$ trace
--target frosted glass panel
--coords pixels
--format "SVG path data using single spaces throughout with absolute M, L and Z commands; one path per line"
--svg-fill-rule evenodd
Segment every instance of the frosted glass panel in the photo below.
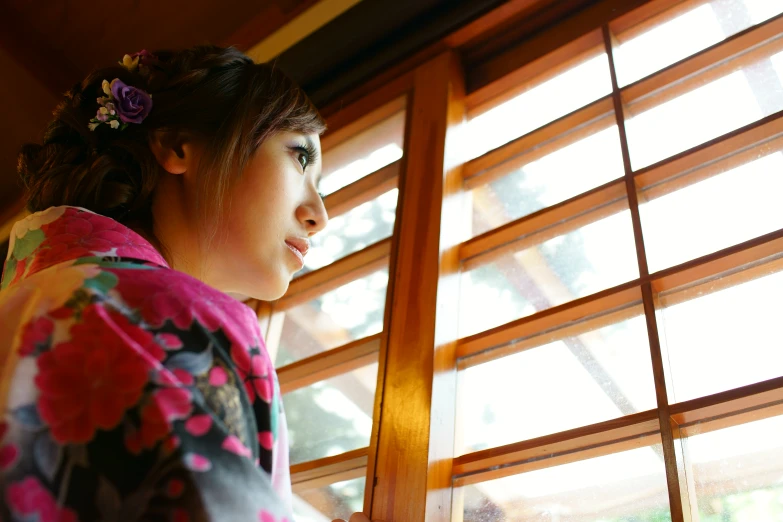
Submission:
M 473 236 L 477 235 L 573 197 L 624 175 L 624 170 L 617 127 L 613 125 L 607 128 L 593 132 L 542 157 L 529 162 L 498 179 L 472 190 L 471 196 L 473 208 Z
M 674 16 L 668 12 L 659 17 L 660 22 L 639 35 L 627 40 L 621 34 L 617 35 L 622 44 L 614 50 L 614 55 L 618 81 L 621 86 L 631 83 L 692 55 L 754 25 L 764 21 L 783 12 L 783 0 L 715 0 L 698 2 L 685 12 L 679 12 Z
M 365 485 L 365 478 L 361 477 L 328 485 L 323 487 L 297 492 L 293 496 L 294 522 L 330 522 L 334 519 L 348 520 L 351 514 L 362 511 L 363 505 Z
M 671 520 L 669 508 L 665 471 L 660 444 L 516 475 L 465 487 L 454 494 L 463 494 L 462 518 L 452 518 L 466 522 L 645 522 L 662 522 Z
M 553 78 L 531 86 L 528 90 L 514 98 L 470 120 L 460 138 L 461 159 L 473 158 L 546 124 L 610 93 L 612 89 L 607 57 L 605 52 L 587 59 Z
M 656 402 L 646 325 L 643 315 L 632 319 L 534 348 L 460 371 L 458 379 L 458 405 L 459 417 L 457 454 L 462 454 L 538 437 L 655 408 Z
M 388 281 L 388 269 L 383 269 L 346 284 L 315 299 L 284 311 L 282 329 L 279 345 L 276 353 L 272 354 L 275 364 L 278 368 L 296 361 L 377 333 L 382 331 Z
M 378 364 L 372 364 L 347 373 L 283 395 L 283 400 L 287 418 L 290 443 L 290 461 L 294 464 L 340 454 L 352 450 L 368 446 L 372 427 L 372 421 Z
M 771 153 L 767 150 L 750 156 L 749 161 L 703 180 L 642 204 L 640 210 L 649 269 L 653 272 L 661 270 L 783 228 L 783 214 L 780 210 L 780 196 L 783 192 L 783 152 L 774 149 Z M 670 183 L 677 184 L 676 178 Z
M 783 272 L 779 272 L 668 307 L 666 296 L 661 299 L 662 308 L 659 312 L 659 329 L 665 361 L 669 362 L 671 371 L 669 401 L 680 402 L 778 377 L 783 376 L 783 330 L 779 316 L 779 301 L 783 291 Z
M 461 277 L 460 322 L 459 328 L 460 336 L 467 336 L 569 301 L 618 285 L 638 277 L 638 268 L 630 212 L 622 211 L 572 231 L 519 251 L 503 255 L 492 262 L 463 273 Z
M 639 169 L 717 137 L 783 109 L 783 53 L 771 53 L 750 63 L 745 63 L 715 79 L 706 77 L 704 82 L 670 100 L 639 113 L 627 120 L 628 141 L 633 169 Z

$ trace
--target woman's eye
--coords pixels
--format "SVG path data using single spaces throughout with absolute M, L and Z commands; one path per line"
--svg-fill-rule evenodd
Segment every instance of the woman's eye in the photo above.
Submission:
M 303 172 L 314 162 L 317 160 L 318 151 L 314 146 L 306 145 L 298 145 L 291 148 L 292 152 L 294 152 L 297 162 L 299 162 Z
M 303 152 L 300 152 L 297 154 L 297 158 L 303 170 L 305 170 L 307 166 L 309 161 L 309 157 L 307 153 Z

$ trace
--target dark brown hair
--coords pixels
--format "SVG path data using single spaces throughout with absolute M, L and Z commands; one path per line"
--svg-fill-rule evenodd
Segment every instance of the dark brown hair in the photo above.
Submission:
M 198 46 L 178 52 L 163 51 L 154 53 L 156 60 L 143 75 L 118 65 L 96 70 L 69 91 L 55 110 L 41 144 L 26 144 L 21 150 L 18 161 L 18 171 L 26 188 L 28 210 L 34 212 L 61 205 L 79 206 L 136 226 L 153 239 L 151 203 L 161 170 L 148 144 L 152 131 L 182 133 L 206 145 L 200 174 L 202 181 L 200 201 L 206 213 L 222 206 L 233 177 L 242 171 L 256 149 L 270 134 L 282 130 L 321 134 L 325 129 L 324 121 L 303 91 L 274 65 L 258 64 L 236 49 L 211 46 Z M 115 130 L 104 124 L 91 132 L 87 126 L 99 107 L 97 98 L 103 96 L 102 81 L 116 79 L 150 93 L 153 101 L 152 111 L 141 124 L 130 124 L 125 130 Z

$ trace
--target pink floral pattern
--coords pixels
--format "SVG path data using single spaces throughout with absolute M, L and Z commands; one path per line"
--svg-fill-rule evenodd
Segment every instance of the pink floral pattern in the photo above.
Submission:
M 258 439 L 260 446 L 266 449 L 271 450 L 274 445 L 274 437 L 271 431 L 266 431 L 258 433 Z
M 203 284 L 174 284 L 168 274 L 162 271 L 148 270 L 135 274 L 134 278 L 120 279 L 117 289 L 125 301 L 131 308 L 139 310 L 144 320 L 153 327 L 160 327 L 167 321 L 171 321 L 178 329 L 186 330 L 196 321 L 211 331 L 223 328 L 231 341 L 245 347 L 254 346 L 261 342 L 255 318 L 249 309 L 234 299 Z M 192 305 L 200 302 L 199 306 Z
M 272 513 L 262 509 L 258 515 L 258 522 L 288 522 L 288 519 L 284 517 L 279 519 L 275 517 Z
M 248 458 L 252 458 L 252 453 L 249 448 L 245 447 L 239 439 L 239 438 L 234 435 L 229 435 L 224 441 L 221 447 L 225 450 L 234 453 L 234 454 Z
M 5 470 L 14 465 L 19 454 L 18 448 L 13 444 L 10 443 L 0 446 L 0 470 Z M 8 428 L 8 424 L 5 422 L 0 422 L 0 443 L 2 443 L 5 439 Z
M 184 388 L 164 388 L 155 391 L 148 402 L 141 409 L 141 425 L 139 429 L 126 436 L 125 442 L 126 446 L 132 453 L 137 454 L 143 449 L 150 449 L 171 433 L 174 421 L 187 419 L 192 411 L 192 395 L 190 391 Z
M 186 467 L 192 471 L 197 472 L 205 472 L 210 470 L 212 466 L 210 459 L 202 455 L 195 453 L 188 453 L 184 455 L 183 460 Z
M 34 477 L 28 476 L 21 481 L 9 485 L 6 491 L 6 501 L 13 514 L 19 518 L 36 520 L 40 522 L 79 522 L 76 513 L 69 509 L 59 507 L 52 494 Z
M 183 481 L 179 479 L 172 479 L 167 483 L 166 490 L 166 495 L 171 498 L 177 498 L 179 497 L 184 493 L 185 485 Z
M 212 425 L 212 417 L 208 414 L 202 414 L 198 415 L 195 415 L 189 418 L 185 423 L 185 429 L 192 435 L 197 437 L 205 435 L 210 429 Z
M 223 368 L 215 366 L 211 369 L 209 373 L 209 383 L 213 386 L 217 387 L 222 386 L 228 382 L 228 376 L 226 372 Z
M 40 317 L 27 324 L 23 331 L 21 344 L 19 351 L 19 356 L 27 356 L 33 354 L 39 346 L 48 344 L 54 329 L 54 323 L 49 317 Z
M 32 273 L 57 263 L 69 260 L 97 255 L 110 255 L 143 259 L 166 266 L 165 260 L 136 233 L 116 222 L 94 213 L 67 211 L 62 217 L 41 227 L 46 238 L 39 248 L 39 253 L 30 269 Z
M 290 520 L 290 491 L 287 475 L 287 438 L 281 412 L 279 388 L 252 309 L 188 276 L 170 269 L 157 251 L 137 234 L 109 218 L 71 207 L 58 207 L 27 217 L 12 230 L 12 247 L 0 285 L 0 315 L 6 320 L 0 333 L 0 345 L 11 345 L 19 355 L 11 370 L 13 408 L 4 405 L 6 422 L 0 424 L 0 520 L 34 520 L 40 522 L 75 522 L 82 519 L 115 519 L 127 501 L 141 513 L 153 499 L 166 498 L 166 520 Z M 114 483 L 119 474 L 139 478 L 136 485 Z M 199 507 L 208 498 L 221 498 L 220 505 Z M 221 489 L 216 495 L 199 490 L 211 486 Z M 236 494 L 236 502 L 224 501 Z
M 270 369 L 271 365 L 266 358 L 259 353 L 253 353 L 236 345 L 232 345 L 231 352 L 232 359 L 236 366 L 240 376 L 245 385 L 248 395 L 252 397 L 256 396 L 265 402 L 269 403 L 272 398 L 272 394 L 273 386 L 271 380 Z
M 38 407 L 41 417 L 48 423 L 55 440 L 62 443 L 80 443 L 89 441 L 98 429 L 108 430 L 117 426 L 127 409 L 139 401 L 150 369 L 163 358 L 164 351 L 155 343 L 150 333 L 132 324 L 121 314 L 107 312 L 98 306 L 90 305 L 83 312 L 83 323 L 74 324 L 70 329 L 71 339 L 58 345 L 38 358 L 38 374 L 34 381 L 40 392 Z

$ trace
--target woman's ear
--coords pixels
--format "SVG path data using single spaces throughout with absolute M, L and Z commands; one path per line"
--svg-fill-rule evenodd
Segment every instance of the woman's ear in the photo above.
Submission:
M 163 169 L 171 174 L 184 174 L 189 171 L 194 171 L 197 164 L 198 158 L 196 157 L 197 151 L 193 141 L 188 140 L 180 133 L 161 131 L 154 131 L 149 139 L 149 145 L 159 164 Z

